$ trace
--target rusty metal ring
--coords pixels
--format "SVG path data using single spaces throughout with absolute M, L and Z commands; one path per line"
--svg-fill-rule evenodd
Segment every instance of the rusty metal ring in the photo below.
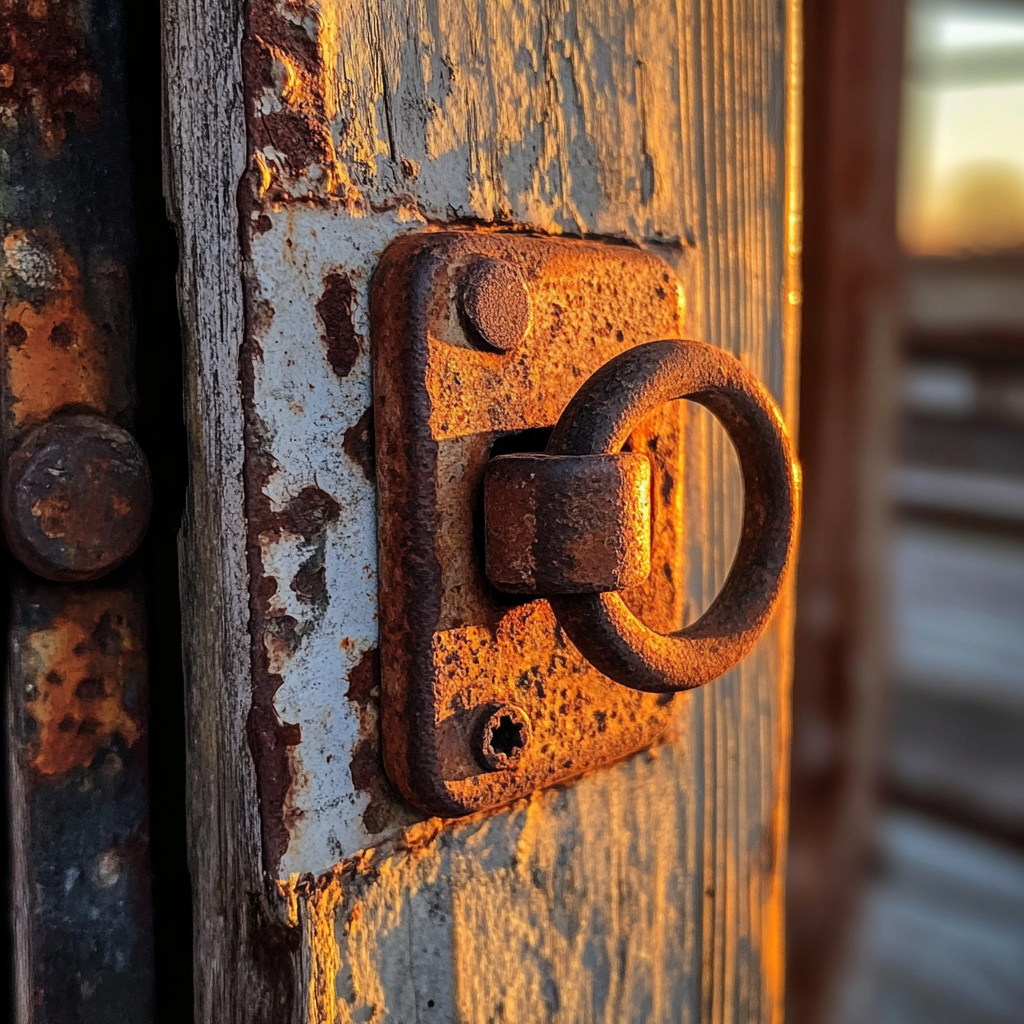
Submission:
M 734 562 L 721 591 L 699 620 L 675 633 L 661 635 L 640 622 L 616 592 L 551 596 L 549 600 L 562 628 L 583 655 L 605 675 L 635 689 L 652 692 L 671 692 L 698 687 L 724 674 L 748 654 L 766 627 L 778 603 L 794 553 L 798 527 L 801 482 L 799 466 L 780 412 L 768 392 L 735 358 L 720 349 L 695 341 L 663 340 L 640 345 L 612 359 L 585 382 L 562 413 L 546 449 L 548 455 L 610 454 L 620 451 L 642 416 L 659 404 L 683 397 L 707 407 L 723 424 L 738 453 L 744 486 L 743 527 Z

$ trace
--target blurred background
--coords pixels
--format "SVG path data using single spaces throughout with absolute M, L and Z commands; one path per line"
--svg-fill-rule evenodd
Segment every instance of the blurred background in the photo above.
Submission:
M 806 0 L 804 318 L 800 433 L 807 488 L 797 627 L 789 899 L 789 1024 L 1021 1024 L 1024 1020 L 1024 0 Z

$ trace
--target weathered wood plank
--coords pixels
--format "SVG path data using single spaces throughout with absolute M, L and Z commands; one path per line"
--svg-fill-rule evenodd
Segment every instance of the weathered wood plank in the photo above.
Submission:
M 509 2 L 250 4 L 243 43 L 248 151 L 241 150 L 233 13 L 181 0 L 168 9 L 167 36 L 182 71 L 169 77 L 175 188 L 189 261 L 182 296 L 194 334 L 192 425 L 203 474 L 195 482 L 190 575 L 213 588 L 190 595 L 195 620 L 191 675 L 196 800 L 193 851 L 198 919 L 234 921 L 197 938 L 201 1020 L 712 1020 L 777 1020 L 781 1011 L 781 883 L 788 731 L 789 615 L 784 613 L 746 665 L 705 692 L 683 696 L 675 741 L 558 791 L 542 793 L 500 814 L 446 827 L 411 821 L 373 767 L 376 715 L 371 689 L 357 686 L 377 645 L 374 495 L 364 432 L 370 400 L 367 283 L 381 251 L 397 234 L 454 219 L 615 236 L 654 246 L 677 266 L 688 292 L 690 332 L 735 351 L 764 378 L 792 416 L 795 388 L 792 176 L 786 141 L 795 47 L 795 9 L 769 0 L 521 5 Z M 729 565 L 740 503 L 739 481 L 723 433 L 694 417 L 688 444 L 688 584 L 693 612 L 707 604 Z M 266 993 L 278 978 L 241 980 L 233 961 L 266 946 L 250 900 L 265 901 L 262 870 L 282 884 L 301 978 L 292 1016 L 274 1015 L 246 987 Z M 243 592 L 240 400 L 246 405 L 253 645 L 250 682 Z M 238 183 L 246 263 L 240 261 L 230 214 L 232 183 Z M 244 279 L 246 341 L 238 384 L 239 290 Z M 229 135 L 233 147 L 213 174 L 209 158 Z M 206 609 L 234 609 L 217 623 Z M 243 738 L 251 722 L 254 759 Z
M 167 201 L 180 241 L 179 297 L 186 355 L 186 409 L 189 432 L 190 486 L 180 545 L 184 651 L 187 685 L 189 848 L 194 910 L 196 1017 L 197 1021 L 286 1021 L 293 996 L 291 945 L 275 929 L 260 862 L 258 808 L 245 728 L 250 701 L 248 604 L 242 474 L 242 419 L 238 363 L 243 333 L 241 264 L 236 193 L 245 158 L 240 66 L 241 2 L 198 4 L 168 0 L 164 6 L 164 61 Z

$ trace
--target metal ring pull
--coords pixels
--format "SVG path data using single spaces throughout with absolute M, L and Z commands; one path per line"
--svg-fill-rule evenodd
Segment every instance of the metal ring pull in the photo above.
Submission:
M 637 690 L 668 693 L 698 687 L 724 674 L 748 654 L 773 616 L 793 559 L 798 528 L 801 481 L 799 466 L 781 414 L 767 390 L 731 354 L 697 341 L 666 340 L 639 345 L 608 362 L 584 383 L 561 415 L 545 453 L 554 456 L 609 455 L 619 452 L 643 415 L 661 403 L 684 397 L 708 408 L 724 426 L 738 453 L 744 486 L 742 531 L 735 559 L 722 590 L 699 620 L 677 632 L 662 635 L 645 626 L 615 592 L 561 594 L 548 596 L 560 624 L 581 653 L 605 675 Z

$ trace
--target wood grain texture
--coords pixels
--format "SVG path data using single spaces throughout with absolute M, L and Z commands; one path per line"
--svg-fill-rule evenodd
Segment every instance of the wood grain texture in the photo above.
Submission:
M 193 899 L 197 1021 L 285 1021 L 292 998 L 291 957 L 270 912 L 259 858 L 259 822 L 251 759 L 244 735 L 250 700 L 248 605 L 242 477 L 242 418 L 237 358 L 243 335 L 241 263 L 236 193 L 245 158 L 240 79 L 241 4 L 166 1 L 163 10 L 166 156 L 165 186 L 170 214 L 177 227 L 180 247 L 179 302 L 185 341 L 186 414 L 189 432 L 190 487 L 180 544 L 184 650 L 187 690 L 189 851 Z
M 167 38 L 181 41 L 184 73 L 168 79 L 176 194 L 196 180 L 186 215 L 183 300 L 194 337 L 192 419 L 197 465 L 191 577 L 214 589 L 197 591 L 191 675 L 195 766 L 208 772 L 192 810 L 197 898 L 200 1020 L 289 1021 L 780 1021 L 790 624 L 788 608 L 744 666 L 702 692 L 683 696 L 674 741 L 560 790 L 537 794 L 504 812 L 455 824 L 398 822 L 382 839 L 358 831 L 367 802 L 337 759 L 376 719 L 345 704 L 353 672 L 372 648 L 376 585 L 371 481 L 339 439 L 357 427 L 370 403 L 366 289 L 378 255 L 397 234 L 453 219 L 555 232 L 611 235 L 654 247 L 677 266 L 687 291 L 689 332 L 732 350 L 767 383 L 791 419 L 795 392 L 793 163 L 785 147 L 792 110 L 796 9 L 774 0 L 520 5 L 509 0 L 251 3 L 243 33 L 248 156 L 232 147 L 212 171 L 206 161 L 237 132 L 237 22 L 225 8 L 181 2 L 168 9 Z M 243 736 L 250 701 L 239 483 L 238 298 L 243 279 L 247 305 L 244 397 L 263 474 L 251 478 L 247 500 L 269 516 L 249 559 L 267 601 L 253 604 L 254 665 L 272 678 L 269 707 L 286 728 L 289 779 L 268 874 L 279 878 L 294 948 L 281 939 L 278 975 L 241 976 L 270 929 L 250 907 L 264 899 L 253 767 Z M 722 431 L 695 413 L 689 430 L 687 583 L 691 616 L 709 603 L 731 560 L 742 493 L 733 455 Z M 280 527 L 295 498 L 314 487 L 343 512 L 318 522 L 314 536 Z M 315 614 L 300 598 L 298 567 L 320 546 L 327 600 Z M 321 310 L 342 274 L 350 326 L 333 349 Z M 230 182 L 238 184 L 247 264 L 241 265 L 231 222 Z M 358 807 L 353 826 L 336 831 L 348 805 Z M 260 995 L 277 984 L 281 1013 Z M 277 644 L 284 618 L 292 618 L 287 645 Z M 300 975 L 293 999 L 285 982 L 292 968 Z

